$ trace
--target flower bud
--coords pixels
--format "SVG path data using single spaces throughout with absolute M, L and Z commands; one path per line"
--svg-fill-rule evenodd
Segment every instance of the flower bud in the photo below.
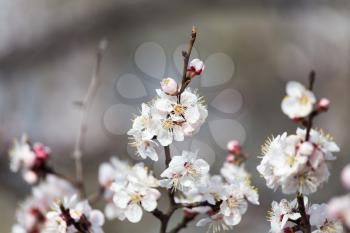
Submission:
M 194 76 L 199 75 L 202 73 L 205 68 L 205 66 L 203 62 L 199 59 L 198 58 L 194 59 L 190 62 L 188 70 L 187 75 L 189 78 L 193 78 Z
M 32 184 L 36 183 L 38 181 L 38 177 L 36 173 L 32 171 L 27 171 L 23 174 L 23 178 L 27 183 Z
M 314 150 L 314 145 L 311 143 L 307 141 L 305 142 L 304 142 L 300 145 L 299 150 L 300 153 L 304 155 L 311 155 Z
M 341 175 L 341 179 L 343 183 L 344 186 L 348 189 L 350 189 L 350 164 L 348 164 L 342 171 Z
M 175 80 L 169 77 L 167 78 L 166 78 L 161 81 L 161 85 L 162 89 L 166 94 L 170 95 L 174 95 L 178 92 L 177 91 L 178 86 Z
M 241 152 L 241 147 L 239 142 L 235 140 L 232 140 L 227 143 L 227 147 L 228 151 L 235 155 L 239 155 Z
M 50 153 L 50 149 L 49 148 L 44 146 L 44 145 L 40 143 L 36 143 L 35 145 L 34 143 L 33 149 L 37 157 L 37 158 L 42 159 L 47 159 Z
M 330 100 L 326 98 L 322 98 L 318 103 L 318 110 L 321 111 L 327 111 L 329 107 L 330 103 Z

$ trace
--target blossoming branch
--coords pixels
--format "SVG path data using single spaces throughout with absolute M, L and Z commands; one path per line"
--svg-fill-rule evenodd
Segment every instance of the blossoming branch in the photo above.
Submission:
M 310 205 L 307 196 L 316 192 L 328 179 L 330 175 L 328 163 L 336 159 L 333 153 L 339 152 L 339 148 L 332 138 L 321 131 L 313 128 L 313 121 L 316 116 L 328 110 L 330 103 L 329 99 L 323 98 L 318 101 L 312 91 L 315 79 L 315 74 L 312 70 L 309 77 L 309 84 L 308 89 L 300 83 L 293 81 L 288 82 L 286 89 L 287 95 L 283 100 L 281 106 L 283 112 L 293 121 L 300 124 L 306 128 L 298 128 L 295 134 L 289 134 L 285 133 L 269 139 L 262 148 L 262 159 L 260 165 L 256 168 L 266 181 L 266 185 L 275 191 L 280 188 L 284 194 L 296 194 L 296 199 L 292 201 L 284 199 L 279 202 L 273 202 L 271 210 L 269 214 L 269 220 L 271 224 L 271 233 L 301 232 L 306 233 L 339 233 L 343 232 L 343 228 L 340 222 L 335 218 L 326 215 L 327 204 L 316 204 Z
M 220 174 L 210 175 L 210 165 L 198 156 L 199 151 L 183 151 L 179 154 L 171 154 L 170 145 L 175 141 L 181 142 L 195 135 L 206 120 L 208 113 L 205 103 L 204 97 L 200 96 L 198 90 L 194 90 L 189 87 L 191 81 L 205 71 L 205 64 L 197 58 L 190 61 L 191 52 L 197 36 L 196 28 L 193 28 L 187 51 L 183 51 L 183 73 L 179 83 L 173 78 L 164 78 L 160 84 L 161 89 L 156 90 L 157 97 L 141 105 L 141 113 L 134 118 L 131 129 L 127 133 L 130 138 L 130 144 L 136 148 L 137 155 L 141 158 L 157 161 L 160 156 L 164 156 L 166 168 L 159 177 L 155 176 L 150 168 L 141 163 L 132 165 L 115 157 L 100 165 L 98 178 L 100 186 L 94 194 L 87 195 L 84 185 L 82 161 L 88 114 L 99 85 L 99 70 L 102 54 L 107 45 L 103 42 L 97 53 L 97 60 L 90 86 L 84 100 L 78 103 L 82 110 L 82 118 L 73 155 L 76 166 L 76 178 L 71 178 L 58 172 L 50 162 L 51 149 L 39 143 L 32 144 L 25 136 L 19 141 L 15 142 L 10 152 L 11 168 L 14 172 L 21 171 L 25 180 L 33 186 L 33 193 L 17 211 L 17 222 L 12 229 L 12 233 L 58 233 L 101 233 L 105 218 L 109 220 L 117 219 L 134 223 L 139 223 L 145 213 L 150 213 L 160 221 L 160 233 L 177 233 L 197 218 L 196 225 L 217 232 L 230 229 L 240 223 L 243 214 L 247 211 L 248 203 L 259 205 L 257 189 L 251 185 L 250 174 L 243 168 L 246 157 L 238 141 L 230 141 L 227 146 L 229 154 L 221 169 Z M 176 210 L 182 211 L 182 220 L 171 229 L 167 226 Z M 164 192 L 169 202 L 167 210 L 161 210 L 157 204 Z M 91 207 L 101 197 L 105 202 L 104 213 Z M 157 152 L 159 147 L 164 147 L 164 155 Z

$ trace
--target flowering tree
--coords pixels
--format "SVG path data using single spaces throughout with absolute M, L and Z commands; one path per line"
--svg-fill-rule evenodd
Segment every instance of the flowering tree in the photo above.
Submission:
M 330 173 L 329 174 L 328 162 L 335 159 L 333 153 L 339 151 L 337 144 L 332 141 L 331 137 L 319 130 L 313 129 L 313 122 L 314 118 L 328 109 L 330 102 L 327 98 L 323 98 L 318 101 L 312 91 L 315 79 L 315 74 L 312 70 L 309 77 L 309 84 L 308 89 L 299 83 L 294 81 L 288 82 L 286 89 L 287 95 L 283 100 L 281 106 L 284 113 L 295 122 L 301 124 L 304 128 L 298 128 L 295 134 L 289 135 L 285 133 L 269 139 L 262 148 L 262 159 L 260 165 L 256 168 L 264 178 L 268 187 L 274 190 L 280 188 L 284 194 L 296 194 L 296 199 L 292 201 L 284 199 L 279 202 L 273 202 L 271 211 L 269 214 L 269 220 L 271 223 L 271 233 L 290 233 L 295 232 L 312 233 L 339 233 L 343 232 L 343 228 L 341 224 L 335 216 L 327 215 L 327 208 L 326 204 L 316 204 L 310 205 L 307 196 L 315 192 L 328 180 Z
M 203 97 L 189 87 L 192 79 L 200 75 L 206 67 L 200 59 L 189 60 L 196 37 L 196 31 L 193 27 L 188 50 L 182 53 L 184 62 L 183 73 L 180 84 L 170 77 L 162 80 L 160 89 L 156 89 L 157 95 L 151 102 L 141 104 L 141 112 L 133 121 L 132 127 L 128 132 L 131 142 L 142 159 L 158 160 L 159 156 L 164 156 L 166 168 L 158 178 L 142 162 L 132 165 L 115 157 L 100 165 L 98 178 L 100 186 L 95 193 L 88 195 L 85 190 L 81 160 L 83 154 L 85 137 L 87 130 L 87 119 L 89 111 L 100 82 L 98 74 L 102 55 L 107 43 L 102 42 L 97 54 L 97 61 L 88 91 L 83 101 L 78 103 L 82 110 L 82 118 L 73 155 L 76 167 L 76 175 L 74 179 L 58 172 L 50 162 L 51 152 L 49 148 L 39 143 L 31 143 L 24 135 L 20 141 L 15 141 L 10 153 L 11 169 L 15 172 L 20 171 L 27 182 L 33 185 L 32 195 L 21 205 L 17 212 L 18 223 L 12 229 L 12 233 L 36 233 L 43 232 L 76 233 L 100 233 L 106 217 L 110 220 L 115 219 L 137 223 L 142 219 L 144 212 L 148 212 L 160 221 L 160 233 L 175 233 L 184 228 L 199 215 L 203 217 L 195 224 L 200 227 L 207 226 L 215 232 L 230 229 L 241 221 L 242 216 L 247 210 L 248 202 L 259 205 L 257 190 L 251 185 L 250 176 L 243 166 L 246 158 L 238 141 L 230 141 L 227 146 L 229 153 L 218 175 L 211 175 L 209 164 L 198 156 L 198 151 L 184 151 L 180 154 L 171 155 L 170 146 L 174 141 L 182 141 L 195 135 L 205 121 L 208 114 Z M 176 210 L 181 210 L 183 214 L 182 220 L 173 228 L 169 230 L 168 223 Z M 162 210 L 157 206 L 162 194 L 166 194 L 169 204 L 167 210 Z M 91 207 L 101 197 L 106 202 L 104 213 Z M 164 147 L 164 155 L 157 153 L 156 147 Z

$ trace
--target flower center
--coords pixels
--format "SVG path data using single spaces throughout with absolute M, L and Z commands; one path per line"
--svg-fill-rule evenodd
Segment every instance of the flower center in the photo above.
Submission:
M 164 86 L 167 86 L 169 83 L 170 82 L 169 79 L 164 79 L 163 82 Z
M 289 156 L 288 157 L 287 162 L 290 167 L 291 167 L 295 164 L 296 160 L 296 156 L 295 155 L 291 155 Z
M 302 105 L 307 105 L 308 104 L 310 100 L 309 100 L 308 96 L 304 95 L 302 95 L 299 99 L 299 103 Z
M 168 129 L 172 129 L 174 125 L 173 121 L 171 119 L 167 119 L 163 121 L 162 124 L 163 128 Z
M 138 193 L 135 193 L 131 195 L 130 199 L 132 203 L 137 203 L 141 202 L 142 197 L 143 196 Z
M 194 176 L 198 175 L 197 174 L 197 170 L 193 167 L 193 164 L 189 162 L 185 162 L 184 165 L 184 166 L 188 173 Z
M 231 196 L 230 196 L 227 201 L 227 203 L 230 209 L 233 209 L 238 207 L 239 205 L 238 200 L 235 198 Z
M 180 104 L 176 104 L 174 107 L 174 110 L 176 114 L 183 114 L 185 111 L 185 107 L 184 106 Z

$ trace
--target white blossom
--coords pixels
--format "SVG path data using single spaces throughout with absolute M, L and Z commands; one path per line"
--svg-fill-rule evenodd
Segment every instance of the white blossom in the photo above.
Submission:
M 287 95 L 283 100 L 281 105 L 282 109 L 282 111 L 292 119 L 296 119 L 301 118 L 308 116 L 311 112 L 313 108 L 313 104 L 317 101 L 314 95 L 310 90 L 306 89 L 303 85 L 299 83 L 294 81 L 291 81 L 287 83 L 286 89 Z
M 47 233 L 67 233 L 73 233 L 79 230 L 78 228 L 83 229 L 89 232 L 96 233 L 103 233 L 102 225 L 104 224 L 104 216 L 101 211 L 92 209 L 87 201 L 79 201 L 77 195 L 71 197 L 65 196 L 61 202 L 54 203 L 52 211 L 48 212 L 46 216 L 47 220 L 44 232 Z
M 343 232 L 343 228 L 341 223 L 335 219 L 332 219 L 327 216 L 327 205 L 325 204 L 314 204 L 312 205 L 311 205 L 308 211 L 308 215 L 311 216 L 309 220 L 311 225 L 316 227 L 318 229 L 314 231 L 311 233 L 341 233 Z
M 71 184 L 66 181 L 50 175 L 42 182 L 37 186 L 35 186 L 32 190 L 31 196 L 26 199 L 19 207 L 16 212 L 17 224 L 12 228 L 12 233 L 16 233 L 25 232 L 36 232 L 34 231 L 42 232 L 46 219 L 46 214 L 50 209 L 51 205 L 55 200 L 60 198 L 66 196 L 74 195 L 77 191 Z
M 268 187 L 275 190 L 280 186 L 283 192 L 284 193 L 289 194 L 299 192 L 305 194 L 315 193 L 319 187 L 329 179 L 329 170 L 326 161 L 335 159 L 334 152 L 338 152 L 339 148 L 335 143 L 318 131 L 314 130 L 311 130 L 309 140 L 305 142 L 306 134 L 306 130 L 298 129 L 295 135 L 288 135 L 285 133 L 267 141 L 267 142 L 263 147 L 263 157 L 261 162 L 257 169 L 261 175 L 265 178 Z
M 136 185 L 130 182 L 127 187 L 123 189 L 116 188 L 113 200 L 116 206 L 124 210 L 125 217 L 131 222 L 134 223 L 139 222 L 142 218 L 142 208 L 149 212 L 153 211 L 157 206 L 157 201 L 161 195 L 159 191 L 155 189 L 142 186 Z M 112 185 L 112 190 L 114 188 Z
M 223 220 L 227 225 L 232 226 L 237 225 L 241 220 L 242 216 L 247 210 L 248 203 L 246 201 L 244 196 L 235 185 L 231 184 L 231 185 L 225 187 L 225 196 L 223 197 L 223 201 L 221 205 L 220 206 L 220 212 L 223 216 Z
M 161 180 L 161 185 L 169 189 L 177 189 L 184 190 L 189 188 L 194 185 L 194 183 L 198 181 L 205 175 L 209 172 L 209 164 L 205 160 L 201 159 L 197 159 L 197 152 L 193 153 L 188 151 L 183 151 L 181 156 L 173 156 L 169 164 L 169 167 L 161 173 L 161 177 L 166 178 L 166 179 Z
M 106 217 L 110 219 L 117 218 L 123 221 L 126 217 L 131 222 L 135 223 L 140 221 L 142 217 L 142 208 L 149 212 L 153 211 L 157 206 L 157 201 L 160 197 L 160 192 L 156 189 L 159 185 L 159 181 L 154 177 L 144 165 L 143 163 L 139 163 L 131 167 L 125 168 L 124 166 L 120 166 L 121 162 L 119 160 L 118 164 L 120 168 L 115 169 L 117 175 L 115 177 L 108 189 L 111 195 L 113 201 L 111 202 L 107 199 L 108 202 L 105 208 Z
M 270 213 L 269 214 L 269 220 L 271 224 L 271 228 L 269 232 L 272 233 L 282 233 L 287 232 L 284 230 L 292 228 L 295 224 L 288 220 L 297 220 L 301 218 L 301 214 L 297 211 L 296 204 L 296 200 L 290 203 L 285 198 L 278 203 L 274 201 L 272 203 L 272 208 Z
M 337 219 L 341 221 L 348 228 L 350 228 L 350 194 L 347 194 L 347 195 L 339 197 L 335 197 L 330 200 L 327 206 L 327 217 L 331 219 Z

